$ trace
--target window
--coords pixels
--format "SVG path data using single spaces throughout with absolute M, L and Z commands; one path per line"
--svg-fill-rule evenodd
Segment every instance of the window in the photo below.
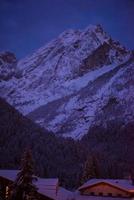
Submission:
M 5 196 L 6 200 L 9 196 L 9 188 L 10 187 L 6 186 L 6 191 Z
M 103 193 L 101 192 L 100 191 L 99 196 L 103 196 Z
M 112 193 L 108 193 L 108 196 L 112 196 Z
M 94 192 L 89 193 L 93 196 L 94 196 Z

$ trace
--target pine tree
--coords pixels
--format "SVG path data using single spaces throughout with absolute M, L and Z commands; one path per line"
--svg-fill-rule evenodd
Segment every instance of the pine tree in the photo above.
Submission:
M 33 182 L 36 181 L 37 181 L 37 179 L 34 175 L 33 170 L 33 162 L 31 152 L 30 150 L 26 150 L 22 158 L 20 171 L 17 175 L 17 177 L 13 185 L 13 191 L 11 199 L 14 200 L 37 200 L 37 189 Z
M 97 156 L 93 155 L 92 158 L 92 163 L 94 171 L 94 177 L 92 178 L 100 178 L 101 175 L 100 168 Z
M 99 169 L 98 162 L 95 156 L 88 156 L 85 162 L 83 169 L 83 174 L 81 180 L 81 182 L 82 184 L 88 180 L 92 178 L 100 178 L 100 173 Z

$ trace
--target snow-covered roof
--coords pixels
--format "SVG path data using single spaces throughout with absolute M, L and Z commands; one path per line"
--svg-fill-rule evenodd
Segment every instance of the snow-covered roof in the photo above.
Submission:
M 57 192 L 58 186 L 58 178 L 38 178 L 37 182 L 35 182 L 36 185 L 38 189 L 38 193 L 42 194 L 43 195 L 47 196 L 53 199 L 56 199 L 57 194 L 58 190 Z
M 56 200 L 69 200 L 73 199 L 71 198 L 73 194 L 74 193 L 62 187 L 59 187 L 57 195 Z
M 14 181 L 16 178 L 16 176 L 19 171 L 20 170 L 0 170 L 0 177 L 3 177 L 9 180 Z
M 134 192 L 134 185 L 132 185 L 132 181 L 131 180 L 123 179 L 91 179 L 88 181 L 80 187 L 79 188 L 78 190 L 84 189 L 85 188 L 90 187 L 97 184 L 102 183 L 106 183 L 119 188 L 130 192 Z
M 72 193 L 71 192 L 61 187 L 58 187 L 58 182 L 59 182 L 58 178 L 41 178 L 37 177 L 37 181 L 35 182 L 35 186 L 36 185 L 38 189 L 38 193 L 40 193 L 40 194 L 48 197 L 55 200 L 67 200 L 68 196 Z M 0 177 L 6 178 L 7 179 L 13 181 L 16 179 L 17 173 L 20 171 L 18 170 L 0 170 Z

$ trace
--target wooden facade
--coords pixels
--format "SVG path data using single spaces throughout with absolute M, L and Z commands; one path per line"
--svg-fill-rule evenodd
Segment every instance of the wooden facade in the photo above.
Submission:
M 133 197 L 134 197 L 134 186 L 132 180 L 126 179 L 91 179 L 88 181 L 80 187 L 79 187 L 78 191 L 79 191 L 81 196 L 89 196 L 105 197 L 124 198 L 129 199 Z
M 11 191 L 10 187 L 11 188 L 12 183 L 13 182 L 5 178 L 1 177 L 0 178 L 0 195 L 1 199 L 6 200 L 8 200 L 10 196 Z
M 118 197 L 122 197 L 127 198 L 132 196 L 132 194 L 128 191 L 124 190 L 113 185 L 111 185 L 107 183 L 101 182 L 103 183 L 99 183 L 89 187 L 84 188 L 81 190 L 81 194 L 84 195 L 97 196 Z

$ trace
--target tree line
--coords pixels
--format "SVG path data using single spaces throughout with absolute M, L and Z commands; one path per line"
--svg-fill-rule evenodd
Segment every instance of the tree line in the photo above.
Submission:
M 66 139 L 56 136 L 48 131 L 41 128 L 30 120 L 23 116 L 16 110 L 2 99 L 0 99 L 0 164 L 0 168 L 7 169 L 19 169 L 20 159 L 22 154 L 25 148 L 29 147 L 31 149 L 34 161 L 35 161 L 35 173 L 37 176 L 49 178 L 50 177 L 58 177 L 62 186 L 66 187 L 70 189 L 79 187 L 83 182 L 90 178 L 96 177 L 99 178 L 122 178 L 130 173 L 131 169 L 134 164 L 134 159 L 133 155 L 134 151 L 134 133 L 134 123 L 131 123 L 124 125 L 120 122 L 110 121 L 106 128 L 102 126 L 95 126 L 90 129 L 89 133 L 80 140 L 76 141 L 70 138 Z

